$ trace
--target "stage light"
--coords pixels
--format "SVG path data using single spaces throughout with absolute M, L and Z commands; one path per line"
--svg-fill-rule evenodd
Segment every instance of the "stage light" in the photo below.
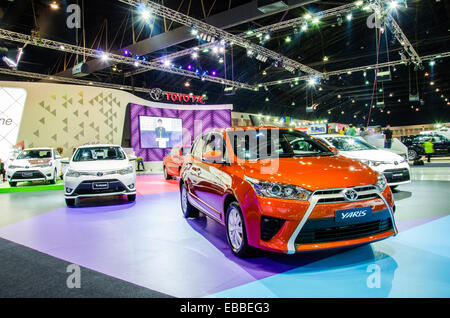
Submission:
M 348 20 L 346 21 L 351 21 L 353 17 L 351 13 L 347 14 L 346 19 Z
M 431 60 L 429 63 L 430 66 L 432 67 L 437 63 L 433 60 Z
M 271 38 L 270 34 L 266 34 L 264 37 L 265 40 L 269 40 Z
M 265 100 L 267 102 L 269 102 L 270 100 L 267 96 Z
M 192 59 L 197 59 L 198 57 L 198 53 L 197 52 L 193 52 L 191 55 Z
M 427 72 L 424 74 L 425 77 L 429 77 L 430 74 Z
M 285 42 L 288 43 L 292 42 L 291 41 L 291 37 L 289 36 L 288 36 L 285 38 Z
M 225 51 L 225 49 L 222 45 L 220 48 L 219 46 L 219 51 L 220 53 L 224 53 Z
M 65 50 L 65 46 L 64 45 L 60 45 L 59 48 L 60 50 L 64 51 Z
M 312 18 L 312 15 L 310 13 L 306 13 L 303 18 L 306 20 L 308 20 Z
M 434 82 L 430 82 L 430 85 L 433 86 L 436 84 Z
M 327 56 L 324 56 L 323 59 L 324 62 L 327 62 L 329 60 Z
M 399 2 L 394 0 L 390 2 L 389 5 L 389 9 L 394 10 L 398 7 L 399 4 L 397 3 Z
M 214 54 L 218 54 L 219 50 L 220 49 L 216 46 L 215 45 L 212 49 L 212 51 Z
M 217 73 L 214 69 L 211 73 L 212 76 L 216 76 L 217 74 Z
M 224 59 L 222 58 L 220 58 L 219 61 L 220 64 L 224 63 Z
M 319 17 L 315 17 L 312 21 L 313 24 L 318 24 L 320 21 Z
M 362 6 L 364 2 L 361 0 L 357 1 L 355 3 L 356 6 Z
M 140 11 L 140 15 L 143 20 L 149 20 L 151 16 L 151 12 L 147 9 L 143 9 Z
M 308 24 L 306 23 L 304 23 L 301 28 L 302 31 L 307 31 L 308 27 Z
M 192 70 L 192 65 L 189 64 L 187 67 L 188 70 Z
M 186 87 L 190 87 L 190 83 L 188 82 L 189 81 L 185 82 L 184 86 Z
M 196 36 L 197 36 L 199 32 L 198 31 L 197 29 L 193 28 L 191 30 L 191 35 Z
M 106 61 L 109 60 L 109 57 L 107 53 L 102 53 L 100 56 L 100 57 L 102 61 Z
M 59 6 L 57 2 L 55 1 L 54 1 L 50 4 L 50 8 L 54 10 L 58 10 L 59 8 Z
M 252 30 L 248 30 L 246 33 L 246 35 L 250 36 L 253 35 L 254 32 Z
M 134 66 L 137 67 L 141 64 L 137 61 L 135 63 L 134 61 Z
M 171 61 L 167 59 L 165 59 L 163 60 L 163 64 L 165 67 L 169 67 L 171 65 Z
M 264 76 L 268 74 L 267 73 L 265 70 L 262 72 L 262 76 L 263 74 Z
M 307 81 L 309 86 L 315 86 L 317 83 L 317 79 L 314 77 L 312 77 L 307 80 L 309 81 Z

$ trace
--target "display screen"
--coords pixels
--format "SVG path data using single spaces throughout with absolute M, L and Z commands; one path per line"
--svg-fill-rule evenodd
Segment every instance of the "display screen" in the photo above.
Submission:
M 139 116 L 140 126 L 140 132 L 141 148 L 159 148 L 164 149 L 182 145 L 182 119 L 174 118 L 153 117 L 145 116 Z

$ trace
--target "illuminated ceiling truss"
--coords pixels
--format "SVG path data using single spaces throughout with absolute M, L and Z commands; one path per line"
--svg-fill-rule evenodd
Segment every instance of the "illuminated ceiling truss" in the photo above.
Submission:
M 137 61 L 136 59 L 118 54 L 114 54 L 77 46 L 69 44 L 41 38 L 37 38 L 32 36 L 10 31 L 4 29 L 0 29 L 0 39 L 2 39 L 37 46 L 68 53 L 76 54 L 88 57 L 97 58 L 106 58 L 110 61 L 135 66 L 133 67 L 149 70 L 156 70 L 176 74 L 207 81 L 218 83 L 237 88 L 242 88 L 252 90 L 255 86 L 244 83 L 228 80 L 223 78 L 200 74 L 187 70 L 175 68 L 170 65 L 166 66 L 160 62 L 144 61 Z
M 276 52 L 270 50 L 262 46 L 253 43 L 240 36 L 232 34 L 228 32 L 179 12 L 153 2 L 149 1 L 123 0 L 118 1 L 137 7 L 145 3 L 152 14 L 160 16 L 183 25 L 195 28 L 198 32 L 206 34 L 220 41 L 224 41 L 230 44 L 239 46 L 253 52 L 256 56 L 258 55 L 271 60 L 281 63 L 283 67 L 289 70 L 298 70 L 304 73 L 309 74 L 321 75 L 321 73 L 311 68 L 285 56 Z
M 303 17 L 297 18 L 283 21 L 271 25 L 265 26 L 255 29 L 249 34 L 245 32 L 238 35 L 240 37 L 249 39 L 250 38 L 255 37 L 259 34 L 265 34 L 274 32 L 289 28 L 300 27 L 304 23 L 309 21 Z M 167 55 L 166 58 L 172 60 L 179 58 L 184 56 L 193 54 L 194 52 L 201 51 L 205 49 L 209 49 L 218 44 L 215 43 L 205 43 L 196 47 L 196 49 L 192 48 L 186 49 L 173 53 Z M 332 16 L 342 15 L 347 13 L 351 10 L 358 8 L 357 5 L 352 3 L 344 5 L 334 8 L 323 11 L 320 14 L 320 18 L 326 18 Z M 132 71 L 125 74 L 126 77 L 131 76 L 146 72 L 146 70 L 139 70 Z M 154 62 L 159 61 L 157 60 L 153 60 Z

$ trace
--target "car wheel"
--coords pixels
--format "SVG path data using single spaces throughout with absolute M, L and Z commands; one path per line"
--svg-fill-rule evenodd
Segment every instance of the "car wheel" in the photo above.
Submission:
M 56 168 L 53 174 L 53 178 L 54 179 L 50 180 L 50 184 L 56 184 L 57 176 L 57 171 Z
M 9 182 L 10 187 L 16 187 L 17 186 L 17 182 Z
M 188 199 L 188 193 L 186 188 L 184 184 L 182 184 L 180 193 L 181 197 L 181 206 L 183 214 L 185 218 L 194 218 L 199 216 L 199 212 L 195 207 L 191 205 Z
M 134 195 L 128 195 L 127 197 L 129 202 L 134 202 L 136 199 L 136 194 L 132 194 Z
M 171 178 L 171 177 L 168 173 L 166 168 L 164 165 L 163 169 L 164 175 L 165 180 L 170 180 Z
M 408 152 L 408 158 L 409 156 L 410 160 L 414 160 L 413 161 L 417 159 L 418 157 L 418 155 L 416 151 L 412 149 L 409 149 Z
M 76 199 L 65 199 L 66 203 L 66 204 L 68 207 L 72 207 L 75 206 Z
M 232 251 L 236 256 L 241 257 L 245 257 L 250 256 L 251 248 L 248 244 L 246 231 L 245 224 L 241 210 L 237 202 L 232 202 L 228 207 L 226 214 L 226 224 L 227 236 L 228 242 Z

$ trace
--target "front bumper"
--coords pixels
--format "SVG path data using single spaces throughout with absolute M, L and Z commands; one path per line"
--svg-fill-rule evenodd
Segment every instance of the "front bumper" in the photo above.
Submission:
M 383 174 L 386 178 L 388 186 L 395 186 L 403 184 L 411 183 L 411 175 L 410 168 L 408 163 L 401 163 L 397 165 L 392 164 L 388 165 L 383 165 L 376 167 L 372 167 L 372 169 Z
M 9 182 L 16 182 L 39 181 L 48 181 L 53 179 L 54 168 L 52 167 L 38 168 L 32 167 L 28 169 L 23 168 L 13 169 L 8 169 L 6 175 L 7 173 L 7 178 Z
M 347 247 L 374 242 L 395 235 L 397 231 L 393 214 L 394 208 L 392 193 L 388 187 L 381 194 L 374 186 L 372 191 L 360 191 L 361 200 L 350 202 L 338 198 L 336 194 L 331 194 L 324 192 L 320 194 L 318 190 L 311 197 L 309 201 L 299 201 L 264 198 L 254 195 L 253 203 L 244 208 L 248 240 L 250 245 L 265 250 L 290 254 L 298 252 Z M 340 210 L 360 208 L 371 207 L 372 213 L 368 219 L 348 225 L 339 224 L 335 222 L 335 212 Z M 267 240 L 262 239 L 264 231 L 261 226 L 261 220 L 263 216 L 281 219 L 285 222 L 271 239 Z
M 136 194 L 136 177 L 134 174 L 124 175 L 115 174 L 117 175 L 110 175 L 102 177 L 90 176 L 74 178 L 76 177 L 64 177 L 65 185 L 65 198 L 81 198 L 92 197 L 107 196 L 130 195 Z

